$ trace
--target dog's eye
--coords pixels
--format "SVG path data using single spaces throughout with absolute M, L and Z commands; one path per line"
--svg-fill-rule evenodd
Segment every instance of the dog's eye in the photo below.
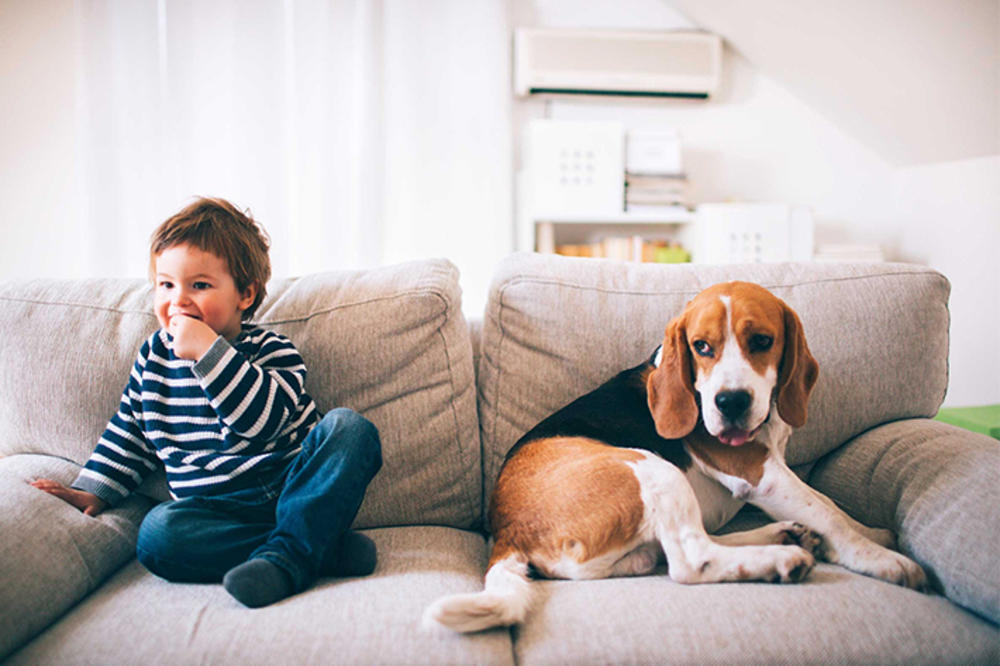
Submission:
M 763 352 L 769 350 L 773 344 L 773 337 L 761 334 L 754 334 L 749 341 L 749 348 L 751 352 Z
M 693 343 L 692 347 L 698 355 L 705 357 L 711 357 L 714 355 L 714 351 L 710 345 L 703 340 L 698 340 Z

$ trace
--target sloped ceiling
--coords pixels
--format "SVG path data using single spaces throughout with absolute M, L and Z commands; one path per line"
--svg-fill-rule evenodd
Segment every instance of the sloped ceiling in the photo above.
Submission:
M 754 66 L 896 166 L 943 162 L 1000 154 L 1000 0 L 664 0 L 704 29 L 719 34 Z

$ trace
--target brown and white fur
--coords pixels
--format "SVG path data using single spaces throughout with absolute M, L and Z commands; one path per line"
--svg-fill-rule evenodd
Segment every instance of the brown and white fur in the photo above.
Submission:
M 818 377 L 818 365 L 810 353 L 798 315 L 782 301 L 758 285 L 735 282 L 713 286 L 700 294 L 667 326 L 663 345 L 647 362 L 626 371 L 552 415 L 522 437 L 509 452 L 492 495 L 489 515 L 494 541 L 483 592 L 441 598 L 426 610 L 425 619 L 464 633 L 521 622 L 532 605 L 532 577 L 582 579 L 650 574 L 665 554 L 670 578 L 682 583 L 755 580 L 796 583 L 807 576 L 818 556 L 860 573 L 912 588 L 923 588 L 926 579 L 919 565 L 893 550 L 893 533 L 858 524 L 830 500 L 801 481 L 785 464 L 785 447 L 792 430 L 806 423 L 808 397 Z M 755 530 L 718 537 L 709 534 L 724 525 L 748 501 L 779 521 Z

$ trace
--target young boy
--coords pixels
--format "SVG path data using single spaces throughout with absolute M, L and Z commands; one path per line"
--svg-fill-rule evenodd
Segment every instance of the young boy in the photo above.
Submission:
M 270 272 L 267 239 L 255 221 L 222 199 L 200 199 L 163 223 L 152 235 L 150 272 L 155 284 L 154 310 L 161 327 L 142 345 L 117 411 L 71 489 L 44 478 L 31 484 L 64 500 L 92 516 L 124 499 L 162 462 L 173 499 L 152 509 L 140 526 L 136 553 L 142 565 L 161 577 L 178 582 L 222 582 L 228 592 L 247 607 L 265 606 L 308 588 L 320 575 L 365 575 L 375 568 L 375 548 L 368 538 L 349 530 L 370 481 L 382 465 L 379 434 L 372 424 L 350 409 L 335 409 L 320 419 L 313 401 L 304 391 L 306 369 L 298 352 L 286 337 L 246 324 L 262 302 Z

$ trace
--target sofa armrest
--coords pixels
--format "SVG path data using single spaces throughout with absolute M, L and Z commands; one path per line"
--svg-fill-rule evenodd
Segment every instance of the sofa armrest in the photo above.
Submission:
M 153 501 L 137 495 L 95 517 L 86 516 L 70 505 L 29 485 L 30 481 L 44 477 L 70 484 L 80 467 L 65 460 L 43 455 L 15 455 L 0 459 L 0 609 L 0 660 L 41 631 L 99 585 L 116 570 L 133 557 L 138 526 Z
M 896 531 L 900 549 L 924 566 L 933 584 L 952 601 L 1000 624 L 1000 509 L 1000 441 L 925 418 L 895 422 L 870 430 L 818 461 L 808 481 L 863 523 Z

